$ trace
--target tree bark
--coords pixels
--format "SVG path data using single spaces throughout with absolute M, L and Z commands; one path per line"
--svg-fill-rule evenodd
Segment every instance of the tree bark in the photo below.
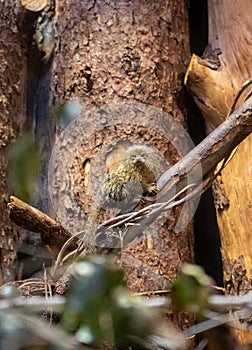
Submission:
M 19 234 L 15 226 L 9 219 L 7 208 L 9 190 L 7 184 L 8 180 L 7 176 L 8 154 L 11 145 L 15 140 L 19 133 L 24 123 L 24 117 L 25 105 L 24 107 L 25 93 L 26 57 L 21 42 L 17 25 L 17 14 L 20 9 L 20 5 L 15 2 L 1 2 L 0 7 L 0 27 L 1 33 L 0 44 L 1 48 L 0 55 L 0 65 L 1 69 L 0 80 L 0 152 L 0 194 L 1 192 L 0 203 L 1 220 L 0 224 L 1 236 L 0 242 L 1 254 L 1 270 L 0 283 L 4 283 L 15 279 L 18 273 L 17 262 L 17 246 Z
M 226 117 L 235 95 L 243 83 L 252 76 L 252 70 L 250 62 L 251 52 L 251 36 L 252 24 L 249 14 L 252 9 L 252 3 L 248 0 L 237 2 L 209 0 L 208 5 L 209 31 L 209 45 L 202 59 L 193 55 L 186 77 L 186 83 L 192 92 L 194 98 L 205 118 L 209 132 L 222 122 Z M 233 158 L 224 170 L 214 187 L 215 204 L 221 239 L 224 270 L 224 284 L 228 293 L 235 294 L 243 293 L 249 290 L 251 286 L 251 278 L 252 256 L 251 248 L 252 240 L 251 236 L 252 200 L 252 188 L 251 184 L 252 166 L 249 161 L 252 148 L 252 136 L 242 142 Z M 242 99 L 238 102 L 243 103 Z
M 96 1 L 87 2 L 59 1 L 56 11 L 59 41 L 55 55 L 53 89 L 56 104 L 62 104 L 68 100 L 78 100 L 84 107 L 85 112 L 106 105 L 124 102 L 139 102 L 154 106 L 171 114 L 175 120 L 185 126 L 185 109 L 181 110 L 179 105 L 183 105 L 182 77 L 184 73 L 189 55 L 189 40 L 187 10 L 184 0 L 177 0 L 172 2 L 164 1 L 149 2 L 133 1 L 118 1 L 114 2 Z M 159 289 L 178 276 L 181 264 L 194 261 L 193 227 L 191 223 L 183 232 L 175 233 L 174 229 L 181 210 L 176 209 L 172 213 L 155 238 L 153 248 L 147 249 L 145 239 L 122 250 L 122 263 L 130 289 L 136 292 Z M 175 164 L 181 157 L 173 145 L 156 133 L 151 128 L 141 126 L 141 120 L 136 117 L 135 126 L 119 123 L 112 127 L 105 127 L 91 137 L 87 143 L 83 142 L 77 150 L 73 167 L 74 192 L 83 213 L 88 214 L 93 198 L 88 195 L 86 184 L 90 181 L 89 170 L 94 164 L 95 157 L 102 157 L 102 150 L 112 144 L 116 150 L 120 146 L 120 142 L 148 143 L 160 151 L 171 164 Z M 73 205 L 59 200 L 56 212 L 66 219 Z M 107 121 L 111 124 L 112 118 L 106 108 L 91 122 L 100 125 Z M 82 127 L 84 134 L 90 122 L 90 113 Z M 141 117 L 148 123 L 148 116 Z M 180 139 L 177 133 L 173 138 Z M 187 144 L 183 149 L 189 150 Z M 71 147 L 69 142 L 66 147 Z M 115 155 L 112 162 L 116 161 Z

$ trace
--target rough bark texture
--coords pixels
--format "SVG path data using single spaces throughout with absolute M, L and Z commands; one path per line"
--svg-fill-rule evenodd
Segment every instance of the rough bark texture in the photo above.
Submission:
M 244 81 L 252 77 L 251 58 L 251 37 L 252 23 L 249 14 L 252 9 L 252 3 L 248 0 L 237 2 L 208 0 L 209 34 L 209 46 L 203 58 L 193 57 L 187 74 L 187 84 L 191 90 L 197 103 L 206 119 L 208 131 L 220 124 L 225 118 L 234 96 Z M 252 168 L 250 161 L 252 146 L 252 137 L 250 136 L 240 145 L 234 157 L 222 173 L 221 177 L 214 188 L 216 209 L 222 244 L 222 252 L 224 267 L 224 284 L 230 293 L 242 293 L 251 288 L 251 272 L 252 264 L 251 241 L 252 196 L 251 198 L 252 188 L 251 184 Z
M 64 75 L 57 74 L 57 91 L 62 102 L 71 97 L 81 97 L 87 109 L 107 103 L 120 101 L 124 98 L 149 103 L 160 108 L 164 108 L 166 112 L 171 112 L 179 120 L 184 120 L 177 106 L 177 97 L 181 90 L 181 81 L 189 51 L 188 41 L 187 14 L 185 6 L 182 1 L 175 1 L 171 4 L 167 2 L 147 3 L 143 4 L 139 1 L 133 3 L 124 1 L 107 3 L 103 1 L 77 2 L 70 1 L 58 3 L 59 32 L 60 40 L 59 45 L 62 55 L 58 56 L 56 62 L 58 68 L 64 69 Z M 86 84 L 85 71 L 88 66 L 93 71 L 90 79 L 95 84 Z M 68 18 L 63 18 L 66 13 Z
M 178 105 L 182 92 L 182 79 L 189 56 L 188 26 L 187 11 L 184 0 L 147 2 L 137 1 L 88 1 L 59 1 L 57 9 L 59 42 L 56 50 L 54 70 L 58 74 L 54 76 L 55 104 L 64 103 L 66 100 L 76 98 L 84 104 L 85 111 L 106 104 L 127 101 L 135 101 L 152 105 L 172 114 L 175 119 L 184 125 L 184 116 Z M 147 249 L 145 240 L 123 250 L 122 260 L 129 287 L 133 291 L 155 290 L 161 288 L 176 277 L 183 262 L 194 262 L 192 224 L 182 232 L 175 234 L 174 229 L 179 212 L 178 208 L 171 215 L 154 240 L 154 249 Z M 138 126 L 124 127 L 118 125 L 103 136 L 104 130 L 95 134 L 88 145 L 83 145 L 78 150 L 75 161 L 79 164 L 79 175 L 75 176 L 75 193 L 79 198 L 86 181 L 85 176 L 96 153 L 101 151 L 103 146 L 111 141 L 116 146 L 115 136 L 117 140 L 128 140 L 148 143 L 156 147 L 173 164 L 180 159 L 177 151 L 170 145 L 166 144 L 149 129 L 139 131 Z M 85 212 L 90 205 L 90 196 L 80 200 Z M 61 202 L 59 210 L 65 210 Z M 102 115 L 97 122 L 102 123 Z M 105 112 L 105 119 L 109 116 Z M 69 213 L 71 208 L 67 208 Z
M 60 224 L 42 212 L 13 196 L 10 196 L 10 202 L 8 205 L 10 219 L 14 222 L 19 226 L 27 230 L 34 232 L 40 233 L 43 244 L 48 247 L 48 250 L 56 256 L 64 244 L 72 235 L 64 229 Z M 72 251 L 77 248 L 76 242 L 73 242 L 69 248 Z
M 3 282 L 15 279 L 21 270 L 25 276 L 26 271 L 22 270 L 20 260 L 19 271 L 17 265 L 17 247 L 25 251 L 25 258 L 31 254 L 34 242 L 38 245 L 39 238 L 23 231 L 18 234 L 15 227 L 9 222 L 7 208 L 8 196 L 7 179 L 6 172 L 9 152 L 11 144 L 15 141 L 16 137 L 28 131 L 33 133 L 34 139 L 39 146 L 42 161 L 39 182 L 38 200 L 35 205 L 48 213 L 47 188 L 47 167 L 50 150 L 50 141 L 54 132 L 53 123 L 48 117 L 50 89 L 50 62 L 42 60 L 42 55 L 39 51 L 33 39 L 36 20 L 41 13 L 26 10 L 19 1 L 5 1 L 0 3 L 0 23 L 2 36 L 0 40 L 1 44 L 0 59 L 1 72 L 0 83 L 1 89 L 0 94 L 1 122 L 0 126 L 1 138 L 1 174 L 0 178 L 1 196 L 1 267 L 3 271 Z M 29 274 L 35 271 L 29 267 Z M 43 262 L 41 261 L 37 264 L 42 267 Z M 36 8 L 35 1 L 32 7 Z M 24 1 L 24 4 L 32 3 Z
M 23 104 L 25 92 L 24 84 L 26 71 L 26 61 L 19 34 L 17 23 L 17 14 L 20 8 L 17 2 L 1 2 L 0 7 L 0 29 L 1 33 L 0 44 L 1 49 L 0 52 L 0 191 L 1 195 L 0 200 L 0 208 L 1 216 L 0 229 L 1 267 L 1 282 L 6 282 L 15 279 L 17 272 L 17 258 L 16 253 L 18 237 L 18 232 L 8 217 L 7 205 L 8 199 L 7 174 L 8 152 L 9 148 L 19 133 L 24 121 L 24 104 Z

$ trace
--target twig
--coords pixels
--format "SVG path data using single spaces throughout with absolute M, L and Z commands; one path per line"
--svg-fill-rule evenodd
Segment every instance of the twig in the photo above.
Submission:
M 251 85 L 252 85 L 252 78 L 250 79 L 249 79 L 243 83 L 241 88 L 238 91 L 227 114 L 227 118 L 234 112 L 236 105 L 240 98 L 243 92 Z M 250 95 L 249 95 L 245 98 L 245 102 L 249 97 Z
M 244 307 L 248 307 L 252 309 L 252 292 L 249 292 L 243 295 L 233 296 L 213 295 L 209 297 L 209 303 L 211 307 L 215 309 L 218 308 L 222 310 L 226 310 Z
M 64 255 L 68 250 L 69 247 L 71 247 L 73 242 L 77 242 L 78 239 L 79 241 L 79 237 L 84 234 L 84 231 L 82 231 L 77 234 L 70 237 L 64 244 L 61 248 L 57 256 L 54 266 L 53 273 L 54 273 L 59 266 L 63 263 L 63 259 Z M 69 257 L 71 256 L 80 250 L 80 245 L 78 245 L 74 250 L 70 251 L 70 253 L 66 256 Z M 66 260 L 67 258 L 65 257 L 64 259 Z
M 61 311 L 66 301 L 64 297 L 56 296 L 54 296 L 49 299 L 45 299 L 44 297 L 29 298 L 19 297 L 10 299 L 6 299 L 0 300 L 0 310 L 3 311 L 10 308 L 24 308 L 29 309 L 33 311 L 38 311 L 49 308 L 49 307 L 54 309 L 53 310 L 58 312 Z
M 123 214 L 104 222 L 98 229 L 105 226 L 109 226 L 110 229 L 113 228 L 122 226 L 123 224 L 130 223 L 135 219 L 140 219 L 147 215 L 155 209 L 159 212 L 166 210 L 165 208 L 174 200 L 180 195 L 187 190 L 196 184 L 192 184 L 187 186 L 178 193 L 173 197 L 166 202 L 164 203 L 155 203 L 147 206 L 137 211 L 126 214 Z M 174 201 L 174 203 L 172 207 L 176 205 Z
M 233 314 L 227 313 L 223 314 L 217 313 L 211 313 L 211 318 L 208 318 L 207 320 L 194 325 L 187 329 L 186 334 L 189 336 L 198 334 L 204 332 L 221 325 L 228 324 L 229 324 L 235 327 L 234 324 L 237 320 L 238 319 L 244 319 L 250 316 L 251 314 L 251 310 L 249 309 L 245 309 L 243 310 L 234 312 Z

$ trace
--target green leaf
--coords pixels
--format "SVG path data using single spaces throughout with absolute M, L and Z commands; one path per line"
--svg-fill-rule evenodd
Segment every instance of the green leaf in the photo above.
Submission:
M 212 281 L 210 277 L 206 275 L 201 267 L 196 265 L 187 264 L 182 267 L 182 275 L 173 283 L 171 296 L 172 298 L 172 304 L 173 308 L 177 311 L 181 311 L 185 310 L 195 312 L 199 317 L 202 313 L 202 311 L 208 307 L 208 298 L 210 294 L 211 290 L 211 285 Z

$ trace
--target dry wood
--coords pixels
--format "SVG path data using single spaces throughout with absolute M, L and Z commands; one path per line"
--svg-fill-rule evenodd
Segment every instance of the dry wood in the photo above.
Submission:
M 208 47 L 202 59 L 193 55 L 186 77 L 186 84 L 192 92 L 194 98 L 205 118 L 208 132 L 218 125 L 224 120 L 233 99 L 243 82 L 252 77 L 251 58 L 251 35 L 252 25 L 251 18 L 248 14 L 252 12 L 252 4 L 251 0 L 231 1 L 224 1 L 208 0 Z M 251 288 L 252 253 L 251 248 L 252 240 L 251 235 L 252 199 L 251 195 L 252 191 L 251 182 L 252 167 L 251 163 L 252 135 L 240 145 L 234 158 L 222 173 L 221 177 L 214 187 L 214 194 L 217 217 L 221 240 L 224 278 L 224 285 L 230 294 L 243 294 Z M 251 334 L 247 337 L 241 334 L 239 339 L 243 342 L 251 338 Z
M 10 197 L 10 202 L 8 205 L 10 212 L 10 219 L 18 225 L 30 231 L 41 233 L 42 242 L 49 247 L 52 252 L 58 253 L 61 248 L 66 241 L 72 236 L 60 223 L 58 223 L 50 217 L 42 212 L 19 199 L 13 196 Z M 68 249 L 72 250 L 77 248 L 77 244 L 73 242 Z
M 251 19 L 248 15 L 252 9 L 252 2 L 248 0 L 242 0 L 238 3 L 234 1 L 230 2 L 224 1 L 208 0 L 209 22 L 209 45 L 202 59 L 193 55 L 186 77 L 186 84 L 192 92 L 195 100 L 205 118 L 208 132 L 221 123 L 225 118 L 234 96 L 240 88 L 243 82 L 252 77 L 251 61 L 251 44 L 250 33 L 252 29 Z M 233 270 L 230 282 L 230 274 L 227 270 L 233 269 L 237 260 L 244 260 L 244 271 L 246 278 L 251 279 L 250 271 L 252 266 L 251 242 L 251 192 L 251 173 L 252 169 L 249 161 L 251 154 L 252 136 L 241 144 L 234 159 L 227 168 L 223 171 L 220 185 L 214 189 L 216 209 L 222 244 L 222 251 L 224 266 L 224 283 L 228 284 L 230 292 L 235 293 L 243 292 L 239 280 L 240 273 Z

